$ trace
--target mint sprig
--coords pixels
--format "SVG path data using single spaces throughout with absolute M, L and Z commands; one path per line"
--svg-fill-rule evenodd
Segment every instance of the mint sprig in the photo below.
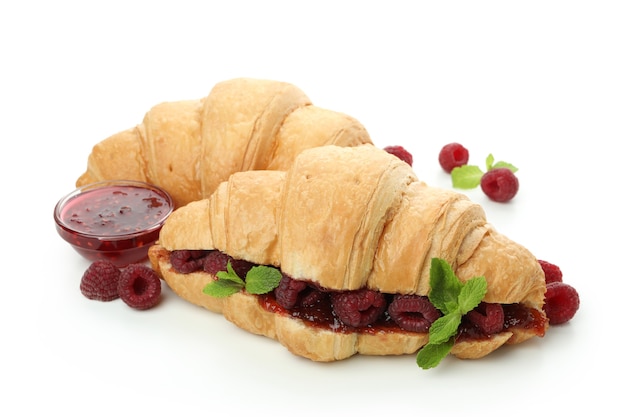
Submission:
M 451 172 L 452 184 L 454 188 L 463 189 L 472 189 L 478 187 L 480 184 L 481 179 L 485 172 L 477 165 L 462 165 L 464 166 L 455 167 Z M 514 173 L 518 171 L 518 168 L 507 162 L 501 161 L 495 162 L 495 159 L 492 154 L 489 154 L 486 159 L 485 166 L 486 164 L 486 171 L 498 168 L 508 168 Z
M 245 280 L 238 276 L 229 261 L 227 265 L 227 271 L 220 271 L 216 273 L 217 280 L 210 281 L 203 289 L 203 293 L 214 297 L 221 298 L 230 296 L 244 289 L 251 294 L 264 294 L 270 292 L 278 286 L 282 276 L 281 272 L 276 268 L 262 265 L 254 266 L 246 273 Z
M 450 266 L 445 260 L 434 257 L 431 261 L 430 276 L 430 291 L 428 296 L 431 303 L 444 314 L 432 324 L 429 330 L 429 342 L 418 352 L 416 360 L 418 365 L 423 369 L 429 369 L 438 365 L 444 357 L 448 355 L 452 348 L 462 317 L 477 306 L 483 299 L 487 291 L 487 285 L 485 277 L 474 277 L 464 283 L 459 280 Z

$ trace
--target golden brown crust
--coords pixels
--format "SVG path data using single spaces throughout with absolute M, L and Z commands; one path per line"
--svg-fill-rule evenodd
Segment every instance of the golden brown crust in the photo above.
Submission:
M 143 122 L 137 129 L 141 134 L 141 148 L 144 154 L 143 165 L 146 171 L 146 179 L 150 182 L 158 185 L 167 190 L 176 202 L 200 199 L 203 195 L 196 183 L 200 173 L 202 151 L 200 139 L 201 135 L 202 111 L 206 100 L 189 100 L 187 101 L 167 102 L 156 105 L 145 115 Z
M 417 179 L 410 166 L 399 159 L 370 145 L 351 148 L 355 152 L 340 152 L 338 147 L 330 146 L 307 150 L 305 157 L 295 159 L 293 166 L 287 171 L 280 210 L 281 215 L 279 225 L 281 269 L 295 279 L 309 279 L 329 289 L 353 290 L 366 286 L 378 242 L 381 238 L 385 224 L 392 218 L 402 196 L 409 184 Z
M 119 132 L 96 144 L 88 158 L 88 170 L 80 176 L 76 184 L 79 187 L 91 183 L 108 179 L 132 179 L 142 181 L 147 181 L 144 159 L 141 147 L 141 136 L 138 128 L 136 127 Z M 120 155 L 124 155 L 124 159 L 129 163 L 119 164 L 116 162 Z
M 545 286 L 545 276 L 536 258 L 525 248 L 499 233 L 489 226 L 478 245 L 467 260 L 456 267 L 456 272 L 460 279 L 465 280 L 475 276 L 484 276 L 488 278 L 489 289 L 485 298 L 486 302 L 509 303 L 519 302 L 536 309 L 541 310 L 544 302 Z M 489 279 L 489 277 L 506 277 L 509 279 Z
M 342 113 L 315 107 L 303 92 L 291 84 L 277 81 L 246 78 L 238 78 L 217 83 L 206 98 L 162 103 L 150 109 L 138 126 L 113 135 L 94 146 L 88 159 L 87 170 L 77 180 L 77 186 L 109 179 L 121 179 L 147 181 L 162 187 L 171 194 L 177 207 L 209 196 L 221 182 L 226 180 L 234 172 L 257 169 L 282 170 L 289 166 L 297 154 L 307 148 L 329 144 L 351 146 L 371 142 L 368 133 L 358 121 Z
M 298 154 L 309 148 L 326 145 L 349 146 L 356 146 L 370 142 L 368 133 L 362 124 L 351 116 L 311 105 L 299 107 L 287 117 L 278 132 L 275 151 L 266 169 L 275 170 L 288 170 Z
M 395 216 L 386 226 L 384 235 L 379 244 L 375 258 L 374 267 L 368 281 L 369 287 L 385 292 L 427 295 L 429 287 L 430 258 L 435 257 L 442 258 L 449 262 L 454 269 L 459 261 L 470 255 L 484 234 L 484 228 L 486 221 L 483 209 L 463 195 L 449 190 L 432 188 L 421 182 L 412 182 L 405 194 Z
M 205 156 L 201 176 L 202 193 L 206 196 L 210 195 L 221 182 L 234 172 L 263 169 L 267 167 L 275 146 L 275 138 L 281 126 L 289 114 L 299 107 L 312 104 L 307 96 L 295 86 L 287 83 L 243 78 L 226 81 L 216 84 L 207 98 L 202 117 L 202 137 L 207 139 L 202 141 L 201 154 Z

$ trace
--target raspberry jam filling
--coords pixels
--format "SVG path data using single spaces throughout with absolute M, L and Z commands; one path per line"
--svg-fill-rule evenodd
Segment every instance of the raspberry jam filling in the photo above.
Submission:
M 371 334 L 382 332 L 409 332 L 426 333 L 432 324 L 441 314 L 430 302 L 426 296 L 412 295 L 388 294 L 366 289 L 350 291 L 338 291 L 321 288 L 313 282 L 294 279 L 283 273 L 280 284 L 271 292 L 257 296 L 261 306 L 266 310 L 274 313 L 288 315 L 301 320 L 307 325 L 336 332 L 344 333 L 357 332 Z M 498 304 L 482 302 L 464 317 L 458 331 L 457 340 L 483 340 L 503 331 L 522 329 L 533 332 L 540 337 L 544 334 L 546 321 L 542 313 L 519 304 Z M 219 251 L 199 251 L 181 250 L 171 252 L 170 261 L 175 271 L 184 274 L 203 270 L 213 275 L 220 271 L 225 271 L 228 261 L 242 280 L 246 275 L 247 271 L 256 264 L 235 259 Z

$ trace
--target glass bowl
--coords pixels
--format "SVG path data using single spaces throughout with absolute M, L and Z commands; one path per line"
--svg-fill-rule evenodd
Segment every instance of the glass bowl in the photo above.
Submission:
M 111 180 L 91 184 L 78 188 L 60 199 L 53 210 L 57 233 L 81 255 L 91 261 L 106 259 L 119 267 L 146 260 L 149 247 L 157 241 L 162 225 L 174 209 L 174 203 L 170 195 L 164 190 L 154 185 L 139 181 L 121 180 Z

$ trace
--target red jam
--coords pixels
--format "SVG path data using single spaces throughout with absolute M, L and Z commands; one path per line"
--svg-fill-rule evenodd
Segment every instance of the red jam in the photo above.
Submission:
M 544 336 L 545 332 L 546 318 L 537 310 L 526 307 L 521 304 L 503 304 L 504 316 L 504 322 L 503 331 L 514 329 L 523 329 L 529 331 L 540 337 Z M 473 340 L 487 338 L 484 334 L 477 332 L 475 327 L 466 325 L 464 321 L 459 329 L 457 340 Z
M 158 238 L 162 223 L 172 211 L 173 204 L 170 196 L 159 188 L 126 182 L 95 188 L 88 188 L 72 194 L 59 202 L 55 210 L 55 217 L 59 234 L 81 254 L 90 260 L 107 259 L 119 266 L 123 266 L 146 259 L 148 249 Z
M 328 298 L 323 299 L 313 306 L 297 306 L 290 310 L 285 309 L 277 303 L 273 293 L 259 295 L 259 301 L 263 308 L 273 313 L 286 314 L 302 320 L 307 325 L 340 333 L 358 332 L 362 333 L 375 334 L 379 332 L 407 332 L 396 325 L 386 312 L 373 324 L 358 329 L 345 325 L 335 317 Z M 538 311 L 516 304 L 503 305 L 505 316 L 504 329 L 519 328 L 531 330 L 539 336 L 543 336 L 545 329 L 545 320 Z M 480 340 L 487 339 L 490 337 L 478 331 L 471 325 L 462 324 L 459 329 L 457 340 Z

